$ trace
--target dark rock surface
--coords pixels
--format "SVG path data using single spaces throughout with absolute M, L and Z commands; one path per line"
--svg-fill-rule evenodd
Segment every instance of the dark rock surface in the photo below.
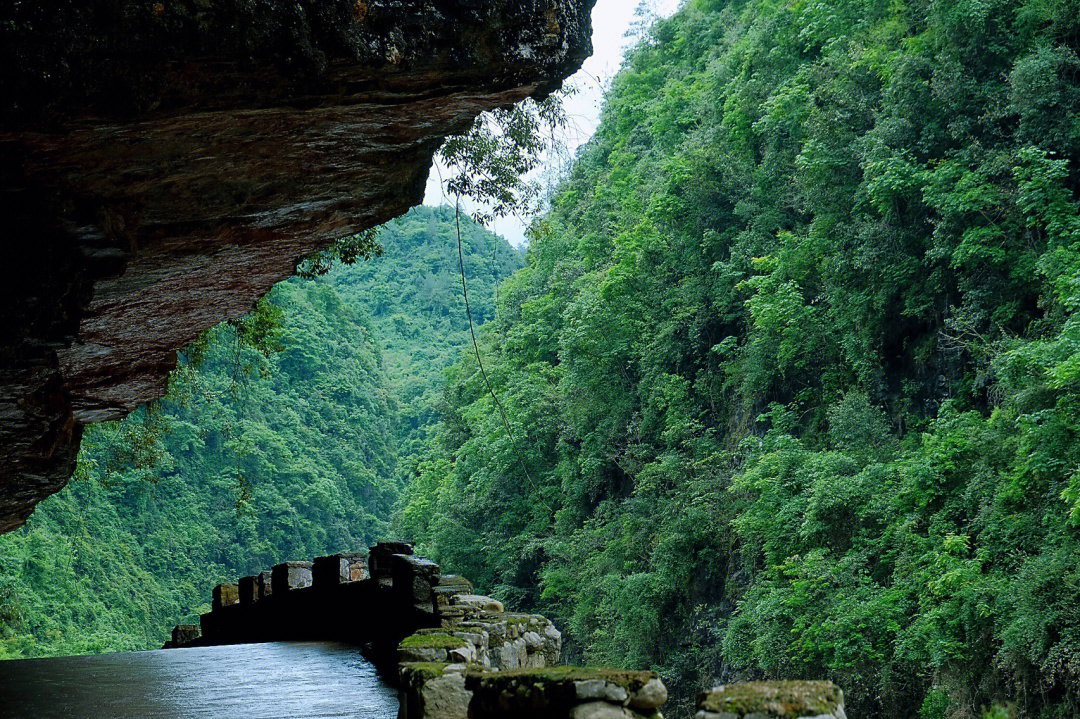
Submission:
M 212 608 L 217 609 L 238 604 L 240 601 L 238 591 L 238 584 L 225 583 L 216 586 L 213 590 L 212 595 Z
M 238 581 L 238 587 L 239 603 L 242 605 L 250 605 L 259 600 L 258 581 L 258 576 L 241 577 Z
M 200 627 L 196 625 L 177 625 L 172 632 L 172 643 L 176 645 L 180 645 L 189 643 L 198 639 L 200 632 Z
M 83 424 L 116 419 L 163 394 L 178 350 L 216 323 L 243 315 L 273 284 L 291 275 L 300 259 L 338 239 L 387 221 L 420 201 L 431 156 L 446 136 L 465 131 L 480 111 L 548 94 L 588 56 L 590 0 L 160 0 L 47 0 L 0 7 L 0 99 L 0 189 L 4 197 L 8 270 L 0 329 L 0 533 L 21 525 L 38 501 L 63 487 L 73 470 Z

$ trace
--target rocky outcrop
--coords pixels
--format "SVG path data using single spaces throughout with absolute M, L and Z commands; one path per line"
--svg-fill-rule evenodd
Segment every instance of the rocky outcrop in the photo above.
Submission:
M 588 55 L 591 0 L 218 0 L 54 0 L 7 4 L 0 11 L 0 54 L 6 71 L 0 80 L 0 183 L 5 201 L 7 268 L 0 326 L 0 532 L 21 525 L 39 500 L 62 487 L 71 475 L 83 425 L 121 417 L 162 394 L 177 351 L 209 327 L 247 312 L 255 300 L 293 272 L 299 259 L 338 239 L 389 220 L 420 201 L 431 156 L 446 136 L 466 130 L 478 112 L 551 92 Z

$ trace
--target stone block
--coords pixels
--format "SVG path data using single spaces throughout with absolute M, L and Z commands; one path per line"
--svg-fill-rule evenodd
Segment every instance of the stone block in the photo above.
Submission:
M 405 554 L 410 555 L 414 553 L 414 546 L 411 542 L 393 541 L 383 541 L 378 543 L 373 547 L 369 548 L 369 554 L 382 555 L 388 557 L 394 554 Z
M 626 704 L 629 700 L 629 693 L 625 688 L 614 683 L 598 678 L 596 679 L 588 679 L 575 682 L 576 695 L 579 700 L 588 701 L 601 701 L 618 704 Z
M 409 554 L 395 554 L 390 557 L 390 574 L 395 579 L 400 576 L 419 576 L 429 580 L 430 584 L 434 585 L 438 584 L 441 574 L 440 566 L 426 558 Z
M 609 703 L 605 701 L 591 701 L 574 707 L 570 713 L 570 719 L 640 719 L 641 715 L 631 711 L 620 705 Z
M 196 625 L 176 625 L 172 631 L 172 644 L 177 647 L 185 645 L 198 639 L 200 635 L 200 628 Z
M 238 579 L 239 604 L 249 606 L 259 599 L 258 576 L 249 576 Z
M 524 639 L 511 639 L 489 648 L 488 655 L 491 667 L 498 671 L 503 671 L 526 668 L 528 653 Z
M 450 606 L 452 597 L 461 594 L 470 595 L 474 593 L 473 584 L 459 575 L 440 575 L 437 584 L 433 585 L 432 590 L 434 594 L 435 606 L 440 613 L 445 615 Z
M 452 592 L 464 594 L 474 594 L 474 588 L 471 582 L 466 578 L 460 575 L 452 574 L 440 574 L 437 585 L 439 590 L 448 593 Z
M 354 554 L 345 555 L 348 563 L 348 582 L 362 581 L 368 579 L 370 575 L 368 569 L 367 556 L 363 554 L 358 553 Z
M 390 572 L 391 557 L 398 554 L 405 555 L 413 555 L 413 545 L 402 542 L 380 542 L 369 549 L 368 560 L 368 569 L 371 578 L 381 582 L 389 580 Z
M 399 670 L 400 704 L 399 719 L 468 719 L 472 693 L 465 686 L 464 664 L 426 662 L 422 663 L 402 663 Z
M 266 570 L 257 575 L 258 595 L 258 599 L 264 599 L 272 595 L 272 570 Z
M 698 699 L 696 719 L 799 719 L 803 717 L 813 717 L 817 719 L 846 719 L 842 691 L 830 681 L 758 681 L 723 685 L 701 694 Z
M 435 608 L 433 586 L 438 583 L 441 570 L 437 564 L 425 558 L 413 555 L 396 554 L 390 557 L 390 574 L 394 593 L 402 603 L 409 604 L 422 611 L 433 612 Z
M 348 580 L 348 562 L 341 554 L 316 557 L 313 562 L 312 571 L 313 586 L 317 588 L 338 585 Z
M 460 594 L 452 597 L 450 601 L 452 606 L 459 606 L 478 609 L 489 612 L 500 613 L 504 611 L 504 607 L 502 603 L 492 598 L 483 595 L 465 594 Z
M 212 597 L 212 609 L 219 610 L 224 607 L 234 605 L 239 603 L 239 593 L 237 584 L 226 583 L 217 585 L 213 590 Z
M 312 585 L 312 562 L 304 561 L 291 561 L 273 566 L 271 579 L 274 592 L 278 594 L 308 587 Z
M 471 645 L 466 646 L 448 651 L 448 656 L 450 662 L 457 663 L 472 664 L 478 662 L 478 653 L 475 647 Z
M 367 579 L 367 562 L 366 555 L 358 553 L 340 553 L 316 558 L 313 563 L 312 571 L 313 585 L 317 587 L 332 586 Z
M 398 663 L 421 662 L 448 662 L 448 650 L 441 647 L 422 647 L 407 647 L 398 649 Z
M 424 683 L 420 693 L 422 703 L 423 715 L 424 719 L 469 719 L 469 704 L 473 694 L 465 688 L 465 679 L 463 674 L 459 672 L 445 672 L 442 676 L 433 678 Z
M 434 632 L 418 633 L 405 638 L 399 644 L 397 649 L 399 662 L 447 662 L 449 651 L 465 649 L 471 646 L 467 640 L 446 633 Z
M 467 613 L 465 607 L 443 606 L 438 604 L 437 610 L 441 619 L 444 623 L 449 622 L 458 622 L 463 621 Z
M 657 678 L 652 678 L 630 696 L 629 703 L 630 707 L 638 711 L 647 713 L 656 710 L 667 701 L 668 693 L 665 685 Z

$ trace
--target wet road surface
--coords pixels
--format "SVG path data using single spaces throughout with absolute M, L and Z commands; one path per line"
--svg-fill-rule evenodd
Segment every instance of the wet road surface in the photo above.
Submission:
M 347 717 L 351 719 L 396 719 L 398 707 L 397 693 L 380 679 L 374 667 L 353 647 L 324 643 L 273 643 L 0 662 L 0 717 L 16 719 L 180 719 L 205 717 L 259 719 Z

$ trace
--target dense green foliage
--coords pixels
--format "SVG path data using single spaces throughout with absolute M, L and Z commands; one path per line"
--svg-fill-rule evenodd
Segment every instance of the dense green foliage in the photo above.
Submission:
M 184 353 L 166 398 L 123 421 L 88 428 L 76 477 L 65 490 L 41 504 L 25 528 L 0 538 L 0 658 L 154 648 L 162 643 L 170 626 L 208 611 L 211 586 L 287 559 L 308 558 L 333 550 L 360 548 L 386 536 L 386 522 L 397 492 L 396 468 L 399 446 L 435 418 L 429 403 L 441 395 L 434 388 L 466 342 L 453 210 L 420 209 L 384 228 L 379 237 L 387 250 L 382 258 L 336 269 L 315 280 L 294 279 L 277 287 L 246 320 L 216 328 Z M 465 218 L 461 228 L 475 311 L 481 318 L 493 314 L 495 285 L 523 264 L 521 256 L 505 243 Z
M 214 331 L 159 406 L 89 435 L 77 482 L 39 510 L 26 529 L 0 539 L 0 651 L 8 655 L 144 646 L 160 640 L 160 629 L 198 609 L 213 581 L 292 556 L 360 543 L 383 531 L 397 489 L 404 487 L 393 525 L 442 563 L 517 606 L 543 611 L 563 629 L 571 660 L 660 669 L 674 690 L 676 715 L 699 686 L 740 677 L 831 678 L 846 690 L 852 716 L 1066 718 L 1080 715 L 1080 198 L 1080 4 L 1075 0 L 693 0 L 649 32 L 613 84 L 600 129 L 535 226 L 527 265 L 497 290 L 521 258 L 469 223 L 463 227 L 468 270 L 486 370 L 508 416 L 510 434 L 472 356 L 458 294 L 455 228 L 450 210 L 421 211 L 385 230 L 383 258 L 282 287 L 246 323 Z
M 383 227 L 379 237 L 385 250 L 381 259 L 341 269 L 333 273 L 334 285 L 349 296 L 363 298 L 365 312 L 371 317 L 392 392 L 398 410 L 395 449 L 399 457 L 410 456 L 417 441 L 425 439 L 437 420 L 445 371 L 458 360 L 460 353 L 469 342 L 468 323 L 462 297 L 460 264 L 457 246 L 458 218 L 454 209 L 448 207 L 420 208 Z M 464 212 L 460 217 L 462 253 L 473 320 L 479 326 L 494 317 L 499 284 L 524 265 L 524 254 L 471 220 Z
M 584 661 L 660 669 L 684 703 L 698 685 L 741 676 L 832 678 L 846 690 L 852 716 L 978 717 L 983 712 L 1060 719 L 1080 714 L 1080 319 L 1074 314 L 1080 299 L 1080 5 L 1074 0 L 822 0 L 802 2 L 692 0 L 675 17 L 657 24 L 613 83 L 600 130 L 554 196 L 552 212 L 535 227 L 526 267 L 504 286 L 494 322 L 485 328 L 482 354 L 518 441 L 511 441 L 470 357 L 455 367 L 440 428 L 414 461 L 399 525 L 437 559 L 517 605 L 545 612 L 563 627 L 572 655 Z

